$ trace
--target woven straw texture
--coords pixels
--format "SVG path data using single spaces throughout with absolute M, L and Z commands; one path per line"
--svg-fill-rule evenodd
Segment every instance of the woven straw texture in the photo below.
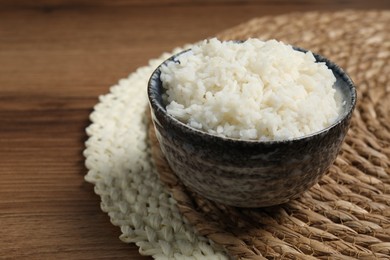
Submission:
M 355 82 L 358 90 L 358 104 L 353 116 L 351 128 L 340 153 L 333 166 L 320 182 L 299 198 L 284 205 L 261 209 L 242 209 L 226 206 L 206 200 L 186 189 L 172 172 L 163 157 L 154 135 L 153 127 L 149 127 L 152 152 L 161 179 L 168 187 L 176 200 L 179 210 L 199 233 L 224 248 L 231 257 L 245 259 L 281 258 L 294 259 L 390 259 L 390 82 L 390 12 L 349 12 L 292 14 L 274 17 L 259 18 L 219 34 L 219 38 L 227 40 L 254 37 L 265 39 L 275 38 L 291 44 L 311 50 L 331 59 L 347 71 Z
M 92 123 L 86 130 L 89 137 L 84 153 L 88 170 L 85 180 L 94 184 L 96 193 L 101 197 L 101 209 L 110 216 L 111 222 L 122 229 L 120 239 L 127 243 L 136 243 L 141 253 L 159 259 L 226 259 L 230 257 L 246 259 L 279 258 L 317 258 L 348 259 L 348 256 L 363 259 L 381 258 L 389 259 L 390 249 L 390 178 L 389 174 L 390 135 L 388 119 L 390 111 L 389 63 L 390 55 L 389 27 L 390 21 L 390 12 L 358 12 L 351 11 L 332 13 L 302 13 L 260 18 L 221 33 L 219 37 L 225 39 L 244 39 L 248 37 L 275 38 L 323 54 L 345 68 L 358 86 L 359 101 L 353 119 L 352 126 L 342 151 L 335 164 L 321 182 L 299 199 L 283 206 L 256 210 L 241 210 L 214 204 L 195 195 L 185 189 L 168 168 L 155 141 L 147 136 L 148 130 L 146 84 L 151 74 L 158 64 L 181 49 L 164 54 L 111 87 L 110 93 L 101 96 L 90 117 Z M 158 169 L 157 171 L 151 155 L 151 142 Z

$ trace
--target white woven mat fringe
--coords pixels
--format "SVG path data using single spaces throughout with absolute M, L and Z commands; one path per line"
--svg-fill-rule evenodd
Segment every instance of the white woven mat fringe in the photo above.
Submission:
M 139 252 L 143 255 L 148 255 L 158 259 L 226 259 L 227 257 L 222 250 L 214 248 L 208 239 L 196 234 L 194 229 L 183 218 L 176 206 L 176 202 L 160 183 L 154 166 L 151 160 L 149 148 L 147 142 L 147 133 L 145 116 L 147 105 L 146 87 L 149 78 L 154 69 L 164 60 L 173 54 L 165 53 L 160 58 L 150 61 L 148 66 L 140 68 L 125 79 L 121 79 L 117 85 L 111 87 L 110 93 L 99 97 L 99 101 L 90 116 L 92 123 L 86 130 L 89 137 L 84 153 L 86 166 L 89 170 L 84 179 L 95 185 L 95 193 L 101 197 L 101 209 L 109 215 L 112 223 L 120 227 L 122 234 L 120 238 L 123 242 L 136 244 L 139 248 Z M 177 49 L 172 52 L 177 53 L 181 49 Z

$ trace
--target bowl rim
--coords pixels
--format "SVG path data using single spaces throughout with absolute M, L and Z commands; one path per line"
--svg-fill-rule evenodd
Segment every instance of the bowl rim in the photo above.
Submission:
M 176 59 L 181 55 L 187 52 L 191 51 L 191 49 L 186 49 L 169 57 L 169 58 L 163 61 L 152 73 L 148 82 L 147 91 L 148 99 L 152 114 L 157 113 L 164 117 L 172 126 L 176 126 L 192 136 L 200 137 L 206 139 L 205 141 L 216 141 L 227 142 L 233 144 L 246 144 L 251 145 L 255 144 L 276 145 L 288 142 L 288 143 L 306 140 L 325 134 L 347 119 L 351 117 L 356 105 L 357 99 L 357 93 L 355 84 L 350 77 L 342 68 L 332 61 L 317 53 L 310 51 L 316 59 L 316 62 L 325 62 L 328 68 L 342 80 L 345 82 L 351 99 L 346 102 L 350 102 L 349 109 L 344 112 L 342 116 L 339 116 L 337 120 L 327 127 L 318 131 L 305 135 L 293 138 L 280 140 L 267 140 L 245 139 L 239 139 L 213 134 L 197 129 L 191 127 L 170 115 L 163 104 L 157 100 L 157 95 L 152 90 L 159 86 L 162 86 L 162 82 L 160 78 L 161 71 L 161 67 L 167 63 Z M 300 51 L 305 53 L 309 51 L 303 48 L 290 45 L 294 48 L 294 50 Z M 236 43 L 241 43 L 246 41 L 232 41 Z

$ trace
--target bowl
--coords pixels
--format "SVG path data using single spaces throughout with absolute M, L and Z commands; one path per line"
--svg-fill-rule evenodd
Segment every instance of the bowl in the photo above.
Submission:
M 343 100 L 344 104 L 337 120 L 330 126 L 318 132 L 298 138 L 280 141 L 247 141 L 216 136 L 190 127 L 176 119 L 167 113 L 162 97 L 164 90 L 160 77 L 160 68 L 164 64 L 175 59 L 182 52 L 166 60 L 154 71 L 148 83 L 147 92 L 155 131 L 162 151 L 170 167 L 186 187 L 204 197 L 216 202 L 239 207 L 265 207 L 285 203 L 297 197 L 318 182 L 336 158 L 349 127 L 352 113 L 356 103 L 356 89 L 350 77 L 338 66 L 329 60 L 317 54 L 312 53 L 318 62 L 325 62 L 333 72 L 336 78 L 335 88 Z M 300 51 L 306 52 L 306 50 L 295 48 Z

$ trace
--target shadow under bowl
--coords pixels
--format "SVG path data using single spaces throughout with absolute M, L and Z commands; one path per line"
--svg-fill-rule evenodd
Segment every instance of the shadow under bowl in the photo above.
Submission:
M 162 97 L 164 90 L 160 77 L 162 65 L 175 59 L 180 53 L 173 56 L 160 65 L 153 73 L 148 83 L 148 95 L 154 127 L 161 149 L 171 168 L 186 187 L 204 197 L 217 202 L 238 207 L 265 207 L 284 203 L 298 196 L 318 182 L 336 158 L 349 127 L 351 116 L 356 103 L 356 89 L 350 77 L 337 65 L 325 58 L 317 54 L 313 54 L 318 62 L 325 62 L 328 68 L 332 70 L 336 78 L 335 87 L 344 103 L 338 118 L 332 125 L 318 132 L 298 138 L 281 141 L 249 141 L 226 138 L 209 134 L 190 127 L 176 119 L 167 113 Z M 300 51 L 307 52 L 303 49 L 295 48 Z

